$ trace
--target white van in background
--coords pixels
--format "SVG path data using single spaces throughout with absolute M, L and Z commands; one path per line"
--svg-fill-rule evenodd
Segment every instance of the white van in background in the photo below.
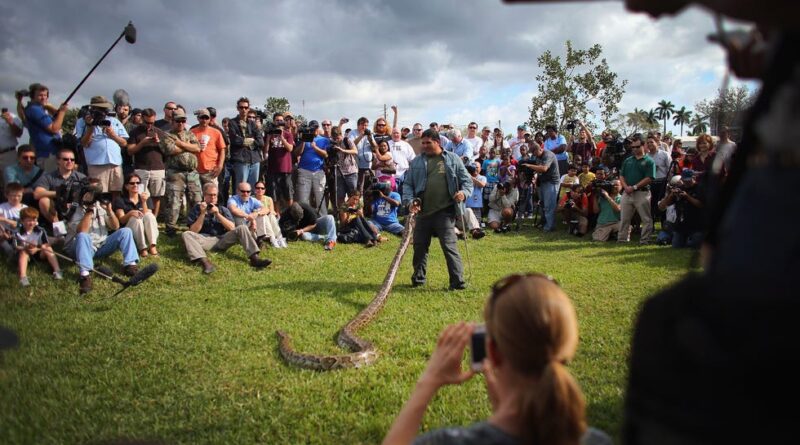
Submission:
M 696 144 L 697 136 L 686 136 L 682 137 L 675 137 L 673 138 L 681 140 L 683 149 L 685 151 L 691 148 L 696 148 Z M 719 136 L 712 136 L 712 139 L 715 145 L 719 142 Z

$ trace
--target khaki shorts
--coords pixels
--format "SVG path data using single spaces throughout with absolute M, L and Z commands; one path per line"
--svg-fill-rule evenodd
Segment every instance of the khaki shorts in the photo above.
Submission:
M 88 165 L 88 176 L 90 177 L 99 179 L 102 190 L 103 193 L 110 192 L 121 192 L 124 180 L 123 176 L 122 167 L 116 165 L 108 164 L 106 165 Z
M 137 169 L 133 172 L 139 176 L 142 184 L 146 184 L 151 197 L 159 198 L 164 196 L 166 191 L 165 170 L 149 170 Z

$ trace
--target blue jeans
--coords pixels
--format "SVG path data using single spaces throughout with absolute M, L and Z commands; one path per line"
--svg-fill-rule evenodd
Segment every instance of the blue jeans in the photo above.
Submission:
M 387 231 L 393 234 L 397 235 L 401 234 L 404 229 L 404 226 L 398 222 L 395 222 L 387 224 L 381 224 L 374 220 L 370 218 L 369 223 L 379 231 Z
M 87 272 L 94 268 L 94 258 L 100 259 L 111 255 L 118 250 L 123 254 L 123 266 L 135 264 L 139 261 L 139 258 L 132 232 L 129 228 L 125 227 L 116 231 L 107 237 L 105 242 L 100 248 L 95 251 L 91 238 L 88 233 L 78 233 L 72 242 L 66 247 L 66 251 L 69 255 L 77 260 L 81 273 Z
M 692 248 L 699 248 L 703 240 L 703 232 L 699 231 L 691 232 L 684 232 L 674 231 L 672 238 L 672 247 L 677 248 L 687 247 Z
M 253 188 L 258 181 L 260 168 L 260 163 L 251 163 L 233 162 L 233 171 L 234 181 L 233 188 L 236 189 L 241 182 L 248 182 Z
M 547 232 L 555 230 L 555 216 L 559 185 L 554 183 L 542 183 L 539 188 L 540 197 L 542 201 L 545 219 L 545 223 L 543 230 Z
M 323 239 L 328 242 L 337 240 L 337 235 L 335 221 L 332 215 L 325 215 L 317 219 L 315 228 L 313 233 L 304 232 L 302 235 L 302 239 L 306 241 L 319 241 Z

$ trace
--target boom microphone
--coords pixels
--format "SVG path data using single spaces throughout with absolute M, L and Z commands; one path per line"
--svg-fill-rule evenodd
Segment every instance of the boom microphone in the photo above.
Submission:
M 149 264 L 143 268 L 132 277 L 130 279 L 124 286 L 136 286 L 153 276 L 159 269 L 157 264 Z
M 133 44 L 136 42 L 136 34 L 137 36 L 136 30 L 132 23 L 132 21 L 129 21 L 129 24 L 124 28 L 124 32 L 123 32 L 125 39 L 128 43 Z

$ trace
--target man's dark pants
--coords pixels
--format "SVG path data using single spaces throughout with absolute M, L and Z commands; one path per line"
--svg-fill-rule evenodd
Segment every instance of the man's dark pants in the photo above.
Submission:
M 449 278 L 449 287 L 454 288 L 462 288 L 465 284 L 463 276 L 463 267 L 460 255 L 457 249 L 457 239 L 454 229 L 454 217 L 448 208 L 427 216 L 418 216 L 414 230 L 414 245 L 412 285 L 423 285 L 426 281 L 426 276 L 428 252 L 433 234 L 437 235 L 447 263 Z

